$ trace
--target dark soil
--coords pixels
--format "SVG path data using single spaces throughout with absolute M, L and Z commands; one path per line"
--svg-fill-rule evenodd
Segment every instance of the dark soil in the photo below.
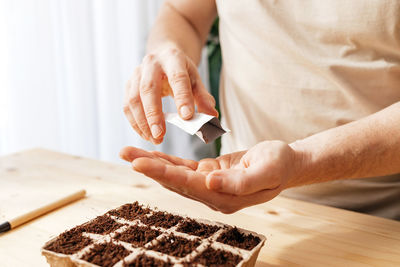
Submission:
M 140 254 L 132 261 L 128 263 L 124 263 L 124 266 L 127 267 L 139 267 L 143 266 L 144 267 L 150 266 L 169 267 L 174 265 L 170 262 L 165 262 L 161 260 L 148 256 L 144 254 Z
M 155 245 L 149 248 L 150 249 L 171 255 L 171 256 L 182 257 L 183 257 L 190 253 L 194 250 L 199 246 L 200 242 L 199 240 L 189 240 L 185 238 L 175 236 L 172 234 L 168 236 L 163 238 Z
M 247 235 L 243 233 L 239 232 L 239 230 L 235 227 L 228 230 L 229 231 L 223 233 L 217 240 L 219 242 L 233 246 L 248 250 L 252 249 L 260 243 L 260 238 L 251 234 Z
M 137 201 L 135 202 L 130 204 L 126 204 L 117 209 L 112 210 L 107 213 L 111 215 L 129 220 L 133 220 L 138 218 L 142 216 L 143 215 L 148 214 L 151 210 L 148 208 L 142 206 L 144 205 L 140 205 Z
M 128 228 L 124 232 L 120 233 L 115 233 L 117 234 L 113 237 L 116 239 L 133 244 L 138 247 L 141 247 L 155 238 L 162 233 L 158 230 L 154 230 L 147 226 L 146 227 L 136 226 L 132 226 Z
M 66 254 L 73 254 L 77 252 L 81 249 L 92 243 L 91 239 L 86 237 L 82 236 L 82 230 L 80 229 L 74 228 L 61 234 L 54 241 L 50 243 L 45 247 L 43 248 L 45 249 L 59 253 Z
M 144 224 L 151 226 L 161 227 L 165 228 L 169 228 L 176 225 L 178 222 L 184 219 L 183 217 L 171 214 L 166 212 L 160 211 L 156 211 L 150 216 L 149 217 L 145 216 L 142 217 L 141 220 Z
M 83 229 L 83 231 L 91 233 L 100 234 L 107 234 L 117 229 L 122 226 L 124 225 L 119 223 L 118 223 L 106 215 L 102 215 L 95 218 L 93 221 L 83 225 L 76 227 Z
M 177 231 L 191 235 L 198 236 L 195 240 L 192 240 L 171 234 L 165 236 L 154 245 L 147 249 L 156 251 L 177 257 L 185 257 L 197 248 L 201 243 L 201 238 L 208 238 L 218 231 L 222 227 L 200 223 L 190 218 L 185 218 L 162 211 L 153 211 L 136 202 L 131 204 L 126 204 L 117 209 L 112 210 L 104 215 L 97 217 L 92 221 L 74 228 L 59 235 L 57 239 L 47 245 L 44 249 L 64 254 L 73 254 L 94 242 L 91 239 L 82 235 L 83 232 L 99 234 L 108 234 L 125 225 L 114 221 L 109 215 L 131 220 L 138 219 L 147 226 L 129 226 L 126 230 L 121 233 L 116 233 L 114 239 L 127 242 L 137 247 L 142 247 L 162 234 L 162 231 L 151 229 L 150 226 L 161 227 L 167 229 L 179 224 Z M 125 258 L 131 252 L 122 246 L 111 243 L 105 243 L 103 244 L 95 244 L 93 248 L 82 256 L 82 260 L 84 260 L 100 266 L 112 266 L 119 261 Z M 193 264 L 202 264 L 206 266 L 236 266 L 243 258 L 230 252 L 209 247 L 199 255 L 190 263 L 184 263 L 184 266 L 193 266 Z M 247 235 L 241 232 L 235 227 L 230 227 L 218 237 L 217 241 L 222 243 L 247 250 L 251 250 L 261 242 L 260 238 L 251 234 Z M 153 257 L 142 254 L 129 262 L 124 262 L 124 266 L 172 266 L 172 262 L 165 262 Z
M 236 266 L 242 259 L 243 258 L 239 256 L 226 251 L 220 250 L 216 250 L 210 247 L 209 246 L 206 250 L 199 255 L 194 258 L 192 263 L 198 263 L 207 266 Z
M 194 235 L 205 238 L 209 237 L 220 229 L 220 227 L 212 225 L 202 224 L 204 223 L 198 223 L 198 222 L 194 220 L 189 218 L 184 220 L 177 229 L 177 231 L 185 233 L 192 235 Z
M 97 244 L 87 253 L 83 255 L 81 259 L 92 263 L 101 266 L 107 267 L 112 266 L 117 262 L 121 260 L 128 255 L 130 252 L 120 245 L 116 245 L 112 243 L 107 243 L 103 244 Z

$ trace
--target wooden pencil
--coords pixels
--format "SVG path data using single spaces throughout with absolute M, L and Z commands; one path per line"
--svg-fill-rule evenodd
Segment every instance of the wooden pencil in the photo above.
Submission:
M 43 206 L 36 209 L 28 212 L 12 219 L 0 224 L 0 233 L 8 231 L 17 227 L 20 225 L 25 223 L 47 213 L 64 206 L 70 203 L 83 198 L 86 194 L 86 190 L 81 190 L 69 195 Z

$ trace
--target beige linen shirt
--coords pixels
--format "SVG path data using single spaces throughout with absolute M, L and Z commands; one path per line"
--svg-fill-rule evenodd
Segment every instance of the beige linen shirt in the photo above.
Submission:
M 220 21 L 220 36 L 223 58 L 220 94 L 223 121 L 233 132 L 222 137 L 222 154 L 249 148 L 263 140 L 282 140 L 289 143 L 328 129 L 362 118 L 380 110 L 400 100 L 400 0 L 254 0 L 244 1 L 216 0 Z M 400 174 L 386 177 L 336 181 L 294 188 L 284 191 L 282 195 L 289 197 L 349 209 L 400 220 Z

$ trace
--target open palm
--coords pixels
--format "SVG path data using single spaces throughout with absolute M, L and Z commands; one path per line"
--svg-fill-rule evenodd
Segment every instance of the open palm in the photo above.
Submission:
M 291 168 L 288 168 L 294 159 L 291 148 L 285 143 L 277 141 L 270 141 L 261 143 L 247 151 L 242 151 L 224 155 L 215 159 L 208 158 L 198 162 L 184 159 L 158 152 L 148 152 L 138 148 L 126 147 L 121 152 L 121 157 L 132 163 L 133 169 L 155 180 L 165 187 L 180 194 L 203 203 L 216 210 L 226 213 L 231 213 L 248 206 L 265 202 L 273 198 L 283 190 L 291 173 Z

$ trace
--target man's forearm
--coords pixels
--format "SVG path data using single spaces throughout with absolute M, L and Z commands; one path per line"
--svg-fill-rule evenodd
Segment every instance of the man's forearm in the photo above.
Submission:
M 300 155 L 298 163 L 297 174 L 293 180 L 289 182 L 288 187 L 292 187 L 302 185 L 341 179 L 363 178 L 370 177 L 388 175 L 396 173 L 400 173 L 400 101 L 374 114 L 354 122 L 322 132 L 295 142 L 289 145 Z
M 209 0 L 203 1 L 194 1 L 189 5 L 182 0 L 180 1 L 166 1 L 161 8 L 159 15 L 150 33 L 147 45 L 147 51 L 150 53 L 167 47 L 176 48 L 181 50 L 197 64 L 199 64 L 202 48 L 206 40 L 207 34 L 211 26 L 213 20 L 216 15 L 215 3 Z M 195 11 L 197 15 L 193 15 Z

